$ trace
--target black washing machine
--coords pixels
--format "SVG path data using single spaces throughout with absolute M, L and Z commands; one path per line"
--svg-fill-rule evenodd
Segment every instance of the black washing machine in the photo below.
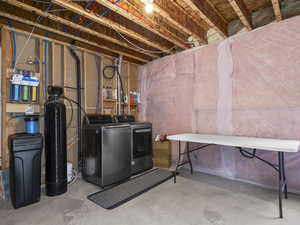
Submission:
M 103 187 L 120 182 L 130 177 L 131 175 L 131 128 L 129 124 L 116 124 L 111 116 L 103 115 L 88 115 L 83 127 L 83 164 L 84 162 L 83 171 L 83 179 L 100 187 Z
M 131 158 L 131 170 L 132 176 L 142 172 L 153 168 L 153 164 L 152 143 L 152 124 L 148 122 L 136 122 L 134 117 L 130 115 L 120 115 L 114 117 L 116 122 L 119 123 L 129 124 L 131 129 Z

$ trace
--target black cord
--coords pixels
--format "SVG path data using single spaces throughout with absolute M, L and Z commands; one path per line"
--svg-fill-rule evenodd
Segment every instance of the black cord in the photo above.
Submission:
M 77 90 L 79 88 L 68 86 L 63 86 L 64 88 L 69 89 Z M 85 88 L 80 88 L 82 90 Z
M 114 78 L 115 74 L 114 72 L 111 76 L 109 76 L 107 75 L 106 72 L 107 69 L 113 69 L 111 70 L 119 69 L 115 66 L 111 65 L 107 66 L 106 65 L 103 69 L 103 76 L 105 79 L 109 79 L 112 80 Z
M 84 119 L 85 118 L 88 124 L 90 124 L 89 119 L 88 119 L 86 111 L 82 108 L 81 104 L 80 104 L 72 99 L 69 98 L 65 96 L 63 96 L 63 98 L 77 105 L 84 114 L 85 115 Z
M 73 107 L 72 103 L 69 99 L 65 98 L 69 103 L 71 108 L 71 114 L 70 119 L 67 125 L 67 129 L 70 128 L 70 127 L 72 123 L 73 118 L 73 114 L 74 112 L 73 111 Z
M 122 114 L 124 114 L 124 110 L 125 102 L 124 94 L 123 81 L 121 75 L 117 66 L 116 66 L 108 65 L 110 66 L 105 66 L 103 69 L 103 76 L 105 79 L 109 79 L 112 80 L 114 78 L 115 74 L 114 72 L 113 75 L 109 76 L 106 73 L 107 69 L 111 69 L 118 72 L 117 73 L 117 74 L 119 78 L 121 87 L 121 92 L 122 90 L 121 97 L 121 103 L 123 103 L 121 107 L 122 107 Z

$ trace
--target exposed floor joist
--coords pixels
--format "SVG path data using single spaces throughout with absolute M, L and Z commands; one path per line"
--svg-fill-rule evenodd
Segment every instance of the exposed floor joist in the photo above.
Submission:
M 145 12 L 145 6 L 143 2 L 142 1 L 144 0 L 121 0 L 119 6 L 123 8 L 127 11 L 128 11 L 134 15 L 143 19 L 145 23 L 147 23 L 165 34 L 174 38 L 179 41 L 182 46 L 179 48 L 186 49 L 189 47 L 184 44 L 187 39 L 188 39 L 189 35 L 172 24 L 165 18 L 161 15 L 157 13 L 154 10 L 151 14 L 150 12 L 149 14 Z M 161 38 L 166 38 L 166 35 L 162 35 L 165 36 Z M 112 1 L 114 0 L 110 0 L 108 1 Z
M 238 16 L 242 23 L 247 29 L 249 31 L 253 29 L 252 27 L 251 16 L 251 15 L 244 2 L 244 0 L 228 0 L 234 10 Z
M 152 47 L 158 49 L 162 51 L 171 52 L 168 48 L 164 46 L 159 43 L 155 43 L 151 40 L 147 38 L 140 34 L 128 29 L 125 27 L 104 17 L 99 17 L 92 12 L 89 13 L 82 8 L 81 8 L 76 4 L 72 3 L 68 1 L 60 0 L 52 0 L 52 2 L 60 6 L 76 13 L 93 21 L 109 27 L 113 29 L 118 32 L 125 34 Z
M 197 11 L 201 17 L 209 26 L 213 28 L 224 38 L 226 38 L 228 36 L 227 31 L 227 25 L 225 21 L 223 19 L 207 1 L 208 0 L 200 0 L 202 1 L 196 0 L 183 0 L 185 3 L 195 11 Z
M 206 31 L 196 23 L 191 19 L 193 18 L 188 17 L 183 10 L 176 6 L 171 2 L 167 2 L 164 0 L 158 0 L 154 1 L 154 10 L 180 29 L 199 40 L 202 44 L 207 44 L 206 35 Z
M 152 57 L 154 58 L 158 58 L 159 56 L 154 54 L 148 53 L 137 48 L 132 47 L 126 43 L 113 38 L 113 37 L 103 34 L 100 33 L 93 30 L 77 24 L 50 13 L 48 13 L 39 9 L 23 3 L 16 0 L 3 0 L 3 1 L 28 11 L 36 13 L 39 15 L 52 20 L 73 28 L 87 33 L 106 40 L 138 52 Z
M 274 13 L 277 21 L 281 21 L 282 20 L 282 16 L 280 7 L 281 1 L 279 0 L 271 0 L 272 2 Z
M 129 10 L 130 9 L 126 10 L 123 8 L 118 4 L 114 4 L 111 2 L 107 0 L 94 0 L 97 2 L 115 12 L 132 21 L 147 29 L 163 38 L 164 38 L 168 40 L 174 44 L 184 49 L 185 49 L 189 48 L 184 44 L 183 40 L 177 40 L 173 37 L 171 35 L 168 30 L 164 29 L 158 24 L 153 21 L 153 20 L 150 21 L 146 18 L 139 12 L 136 11 L 135 14 L 130 13 Z
M 66 36 L 73 39 L 74 40 L 99 48 L 101 48 L 114 53 L 123 55 L 134 59 L 144 63 L 150 61 L 139 57 L 138 57 L 122 52 L 112 49 L 100 44 L 98 44 L 76 36 L 69 33 L 64 32 L 54 29 L 50 28 L 47 26 L 41 25 L 29 20 L 0 11 L 0 16 L 11 19 L 12 20 L 32 26 L 34 26 L 40 29 L 60 35 L 65 36 Z

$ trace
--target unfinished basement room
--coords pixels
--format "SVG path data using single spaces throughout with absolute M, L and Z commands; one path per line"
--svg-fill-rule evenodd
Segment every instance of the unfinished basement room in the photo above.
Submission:
M 300 0 L 0 0 L 0 137 L 0 225 L 300 225 Z

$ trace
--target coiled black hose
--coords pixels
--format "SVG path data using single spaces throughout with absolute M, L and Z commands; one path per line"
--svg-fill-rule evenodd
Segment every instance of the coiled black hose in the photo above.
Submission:
M 121 91 L 122 92 L 121 95 L 122 114 L 124 114 L 124 109 L 125 103 L 124 94 L 123 81 L 121 75 L 117 66 L 116 66 L 108 65 L 110 66 L 105 66 L 103 69 L 103 77 L 106 79 L 112 80 L 115 76 L 115 73 L 112 73 L 114 74 L 110 76 L 106 74 L 106 71 L 109 69 L 113 69 L 111 70 L 116 71 L 120 81 Z

